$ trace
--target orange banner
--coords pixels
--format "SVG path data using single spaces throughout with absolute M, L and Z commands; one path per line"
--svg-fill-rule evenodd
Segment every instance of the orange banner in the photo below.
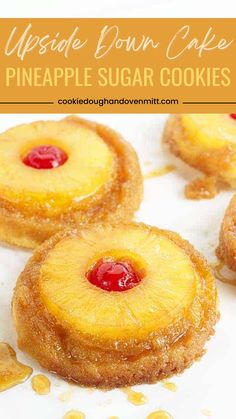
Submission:
M 170 113 L 203 113 L 230 112 L 236 106 L 236 19 L 86 19 L 0 19 L 0 113 Z

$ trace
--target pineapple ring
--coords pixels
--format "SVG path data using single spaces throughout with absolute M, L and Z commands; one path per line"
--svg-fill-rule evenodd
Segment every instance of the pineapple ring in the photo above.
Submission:
M 184 370 L 198 357 L 202 355 L 205 342 L 213 332 L 213 327 L 217 319 L 217 300 L 214 278 L 205 260 L 193 249 L 191 245 L 174 233 L 137 223 L 120 225 L 92 225 L 79 231 L 61 232 L 47 241 L 36 251 L 18 280 L 13 299 L 13 314 L 18 336 L 19 346 L 38 360 L 43 367 L 79 384 L 106 387 L 122 386 L 155 381 Z M 91 264 L 105 255 L 114 258 L 117 254 L 118 260 L 135 260 L 138 266 L 144 266 L 144 274 L 140 282 L 134 287 L 123 292 L 108 292 L 90 283 L 86 275 Z
M 230 202 L 226 211 L 222 222 L 219 240 L 219 245 L 217 251 L 217 256 L 227 264 L 230 269 L 236 271 L 236 239 L 235 235 L 236 223 L 236 195 L 234 195 Z M 231 283 L 236 285 L 236 281 L 231 281 Z
M 222 183 L 229 185 L 233 188 L 236 188 L 236 120 L 230 114 L 184 114 L 171 116 L 167 122 L 163 138 L 164 142 L 168 144 L 171 152 L 190 165 L 203 172 L 207 177 L 211 179 L 211 185 L 206 178 L 206 183 L 205 187 L 209 189 L 209 193 L 201 194 L 204 196 L 198 196 L 194 199 L 213 197 L 217 192 L 217 185 L 213 185 L 213 178 L 216 184 Z M 195 180 L 195 187 L 203 188 L 203 182 L 198 181 L 199 185 Z M 189 197 L 194 198 L 189 192 Z
M 123 140 L 121 136 L 107 127 L 74 117 L 69 117 L 60 121 L 42 121 L 15 127 L 0 135 L 0 239 L 10 243 L 32 248 L 39 244 L 56 232 L 69 227 L 74 228 L 79 224 L 99 220 L 105 220 L 114 221 L 122 219 L 130 219 L 139 205 L 142 194 L 142 180 L 137 155 L 130 145 Z M 50 170 L 39 170 L 29 166 L 24 163 L 25 158 L 32 149 L 44 145 L 57 147 L 67 154 L 67 160 L 60 166 Z

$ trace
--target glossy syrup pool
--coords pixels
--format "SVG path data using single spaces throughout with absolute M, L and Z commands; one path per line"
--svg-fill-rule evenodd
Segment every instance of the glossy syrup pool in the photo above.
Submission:
M 123 388 L 122 390 L 127 396 L 127 400 L 131 403 L 135 405 L 142 405 L 146 403 L 148 401 L 146 397 L 143 393 L 139 392 L 137 392 L 128 387 L 127 388 Z
M 32 385 L 32 389 L 39 395 L 45 395 L 49 394 L 51 385 L 50 381 L 46 376 L 42 374 L 38 374 L 33 377 L 31 381 Z
M 63 416 L 63 419 L 85 419 L 86 417 L 84 413 L 80 411 L 76 410 L 72 410 L 68 412 Z
M 175 392 L 177 391 L 177 385 L 175 383 L 166 381 L 162 383 L 162 386 L 166 389 L 170 391 Z
M 143 179 L 145 180 L 153 178 L 162 176 L 174 171 L 175 170 L 175 166 L 171 165 L 166 165 L 161 168 L 157 169 L 155 169 L 146 174 L 143 175 Z
M 173 419 L 173 417 L 166 411 L 160 410 L 156 410 L 158 411 L 155 411 L 151 413 L 147 416 L 147 419 Z

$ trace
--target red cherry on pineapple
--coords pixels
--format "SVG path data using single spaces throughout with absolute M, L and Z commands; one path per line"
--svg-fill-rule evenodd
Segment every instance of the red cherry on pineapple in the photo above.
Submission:
M 127 262 L 119 261 L 99 261 L 87 274 L 88 281 L 97 287 L 107 291 L 116 291 L 120 292 L 128 290 L 134 287 L 140 283 L 141 279 L 139 275 L 135 271 L 131 265 Z

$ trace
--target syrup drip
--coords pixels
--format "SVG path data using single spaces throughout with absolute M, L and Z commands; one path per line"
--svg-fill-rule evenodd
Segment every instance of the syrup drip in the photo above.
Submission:
M 122 390 L 127 396 L 128 401 L 133 404 L 136 405 L 142 405 L 146 403 L 147 402 L 147 398 L 146 397 L 143 393 L 134 391 L 130 388 L 123 388 Z
M 35 375 L 32 379 L 32 387 L 35 392 L 39 395 L 44 395 L 49 394 L 51 385 L 50 381 L 45 375 L 39 374 L 37 375 Z
M 218 263 L 212 265 L 213 270 L 216 278 L 222 282 L 225 283 L 233 285 L 236 283 L 236 279 L 233 277 L 228 277 L 223 274 L 222 271 L 223 268 L 228 269 L 225 265 L 223 261 L 219 261 Z M 232 274 L 230 270 L 229 272 L 229 275 Z
M 148 419 L 173 419 L 173 418 L 168 412 L 161 410 L 159 410 L 149 414 L 147 418 Z
M 63 416 L 63 419 L 84 419 L 86 418 L 84 414 L 84 413 L 81 412 L 77 410 L 72 410 L 68 412 Z
M 156 177 L 159 177 L 169 173 L 175 170 L 175 167 L 172 165 L 167 165 L 162 168 L 158 169 L 156 169 L 148 173 L 143 176 L 144 180 Z
M 177 387 L 175 383 L 169 382 L 163 382 L 162 384 L 164 388 L 165 388 L 173 392 L 176 392 L 177 391 Z
M 25 381 L 33 372 L 32 368 L 21 363 L 17 360 L 15 351 L 6 343 L 0 342 L 0 392 L 8 389 L 12 387 Z

